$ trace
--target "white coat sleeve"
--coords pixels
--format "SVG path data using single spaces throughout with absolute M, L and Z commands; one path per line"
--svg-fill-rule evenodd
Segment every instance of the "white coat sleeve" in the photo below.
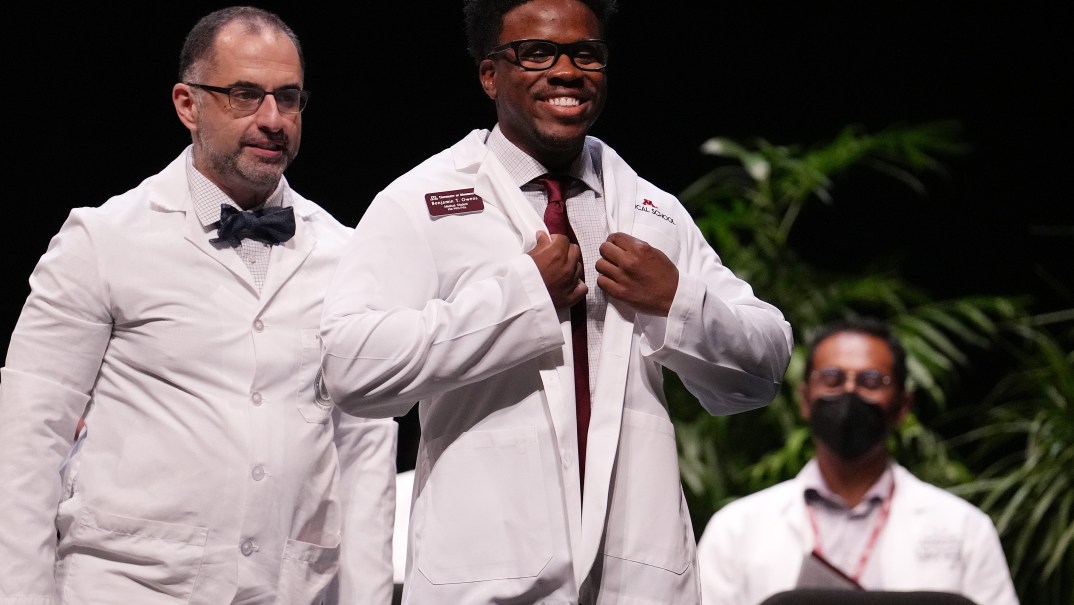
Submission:
M 967 524 L 968 532 L 961 555 L 965 563 L 963 578 L 960 592 L 978 604 L 1003 605 L 1018 605 L 1018 600 L 1004 552 L 997 532 L 991 518 L 982 511 L 975 509 L 971 521 Z
M 334 413 L 335 439 L 340 465 L 342 531 L 339 574 L 328 591 L 324 605 L 375 604 L 388 605 L 391 601 L 394 587 L 393 546 L 396 500 L 396 461 L 398 424 L 392 419 L 368 420 L 345 414 L 337 408 Z
M 643 329 L 642 353 L 675 372 L 707 411 L 715 415 L 741 412 L 768 404 L 776 395 L 789 362 L 793 346 L 791 327 L 777 308 L 755 296 L 751 286 L 726 267 L 692 221 L 686 221 L 678 259 L 674 259 L 679 272 L 678 288 L 667 318 L 638 316 Z
M 744 537 L 741 533 L 744 529 L 742 519 L 731 519 L 732 512 L 725 508 L 711 517 L 702 533 L 697 546 L 698 566 L 703 605 L 756 605 L 747 602 L 742 585 L 746 580 L 746 576 L 741 568 L 741 558 L 736 554 L 736 550 Z
M 112 320 L 91 237 L 81 210 L 74 210 L 30 275 L 31 291 L 12 334 L 0 385 L 0 504 L 0 559 L 4 566 L 0 578 L 0 601 L 6 605 L 53 603 L 55 598 L 54 571 L 57 544 L 56 511 L 62 495 L 59 467 L 70 450 L 78 420 L 84 412 L 111 333 Z
M 369 417 L 403 416 L 418 400 L 487 378 L 564 344 L 560 322 L 535 263 L 524 253 L 500 260 L 497 270 L 483 277 L 463 280 L 446 295 L 439 293 L 443 277 L 438 272 L 438 260 L 426 239 L 403 210 L 390 199 L 378 195 L 360 221 L 328 288 L 320 330 L 325 349 L 323 364 L 325 384 L 336 405 L 353 414 Z

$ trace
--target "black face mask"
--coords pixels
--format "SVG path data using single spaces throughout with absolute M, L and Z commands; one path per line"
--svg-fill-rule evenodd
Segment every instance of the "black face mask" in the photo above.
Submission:
M 822 441 L 843 459 L 851 460 L 859 457 L 886 437 L 888 428 L 888 418 L 881 406 L 867 401 L 854 392 L 845 392 L 840 394 L 821 397 L 812 402 L 809 424 L 814 436 Z

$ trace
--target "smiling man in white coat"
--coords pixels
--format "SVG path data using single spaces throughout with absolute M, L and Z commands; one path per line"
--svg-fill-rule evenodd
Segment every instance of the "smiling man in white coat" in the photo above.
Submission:
M 555 603 L 697 604 L 700 600 L 694 537 L 680 482 L 675 436 L 663 391 L 663 370 L 672 369 L 711 414 L 728 414 L 764 406 L 774 397 L 790 357 L 792 331 L 779 310 L 755 297 L 751 287 L 725 267 L 676 198 L 638 176 L 609 146 L 587 134 L 605 103 L 608 45 L 603 36 L 615 2 L 552 0 L 496 2 L 464 1 L 469 46 L 484 90 L 495 105 L 498 121 L 491 130 L 478 129 L 402 176 L 377 195 L 360 222 L 326 296 L 322 328 L 326 389 L 347 413 L 376 418 L 403 415 L 418 401 L 421 431 L 408 543 L 403 602 L 413 604 Z
M 0 600 L 4 605 L 89 604 L 255 604 L 321 605 L 327 596 L 342 603 L 388 603 L 392 593 L 391 538 L 393 526 L 396 428 L 393 420 L 370 421 L 340 414 L 319 387 L 319 324 L 324 291 L 351 231 L 290 187 L 282 174 L 298 152 L 307 98 L 301 49 L 294 33 L 277 15 L 246 6 L 206 14 L 186 36 L 172 98 L 179 120 L 191 132 L 192 144 L 157 174 L 99 206 L 74 209 L 30 276 L 31 292 L 12 336 L 0 387 Z

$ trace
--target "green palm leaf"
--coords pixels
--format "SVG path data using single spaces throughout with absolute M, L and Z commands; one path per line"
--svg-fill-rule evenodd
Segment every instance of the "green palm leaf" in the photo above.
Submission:
M 917 405 L 892 441 L 894 455 L 915 474 L 971 500 L 996 519 L 1022 603 L 1071 602 L 1074 567 L 1074 489 L 1070 479 L 1074 453 L 1074 353 L 1074 308 L 1033 317 L 1028 313 L 1029 301 L 1013 297 L 972 295 L 941 301 L 904 279 L 893 259 L 875 259 L 862 271 L 841 271 L 809 264 L 790 244 L 802 212 L 809 204 L 844 205 L 855 201 L 839 198 L 835 189 L 839 175 L 868 171 L 902 185 L 909 197 L 926 192 L 925 174 L 944 175 L 946 160 L 971 152 L 956 121 L 941 121 L 918 124 L 899 124 L 872 134 L 857 126 L 847 126 L 830 141 L 807 146 L 773 144 L 765 140 L 738 141 L 725 137 L 711 137 L 700 149 L 719 163 L 679 195 L 725 264 L 750 283 L 759 296 L 780 308 L 793 327 L 796 344 L 784 384 L 773 402 L 763 409 L 726 417 L 711 417 L 701 411 L 672 373 L 667 374 L 668 403 L 678 432 L 683 481 L 697 536 L 712 513 L 731 500 L 794 476 L 813 454 L 809 434 L 798 414 L 795 392 L 805 359 L 804 345 L 820 325 L 849 314 L 869 314 L 889 320 L 907 349 L 909 378 L 917 393 Z M 979 364 L 983 358 L 1003 370 L 983 375 L 994 387 L 981 396 Z

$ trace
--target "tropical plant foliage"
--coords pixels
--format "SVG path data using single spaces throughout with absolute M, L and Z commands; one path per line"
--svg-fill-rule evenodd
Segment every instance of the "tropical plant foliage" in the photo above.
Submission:
M 847 315 L 874 315 L 890 322 L 908 350 L 909 378 L 918 403 L 891 443 L 896 458 L 922 479 L 956 490 L 991 514 L 1000 530 L 1023 603 L 1069 602 L 1074 564 L 1074 409 L 1074 374 L 1070 349 L 1074 334 L 1046 329 L 1031 316 L 1027 299 L 976 295 L 939 301 L 901 276 L 897 263 L 877 258 L 863 268 L 823 267 L 807 261 L 793 245 L 796 225 L 809 204 L 835 205 L 835 183 L 847 175 L 868 171 L 891 178 L 911 196 L 924 193 L 926 176 L 943 174 L 946 161 L 969 151 L 957 122 L 945 121 L 897 126 L 872 134 L 850 126 L 829 142 L 806 148 L 712 138 L 701 149 L 720 163 L 679 195 L 727 266 L 749 282 L 761 298 L 779 306 L 793 327 L 796 346 L 780 393 L 766 408 L 725 417 L 705 415 L 670 371 L 667 375 L 669 404 L 679 438 L 682 476 L 698 536 L 712 513 L 731 500 L 794 476 L 812 455 L 812 445 L 795 397 L 805 359 L 805 344 L 820 325 Z M 969 374 L 981 381 L 979 360 L 986 359 L 1001 370 L 983 377 L 997 384 L 994 391 L 975 400 L 962 381 Z M 1052 315 L 1049 328 L 1070 324 L 1074 316 Z
M 980 470 L 975 480 L 950 487 L 953 491 L 975 502 L 992 515 L 1004 540 L 1015 580 L 1023 603 L 1074 603 L 1074 350 L 1059 343 L 1074 343 L 1074 329 L 1066 328 L 1065 337 L 1053 338 L 1035 329 L 1024 329 L 1013 342 L 1004 343 L 1015 368 L 1000 379 L 979 406 L 968 407 L 964 414 L 981 414 L 985 421 L 951 441 L 953 447 L 972 447 L 967 459 Z M 1035 318 L 1040 323 L 1055 321 L 1068 327 L 1074 310 Z

